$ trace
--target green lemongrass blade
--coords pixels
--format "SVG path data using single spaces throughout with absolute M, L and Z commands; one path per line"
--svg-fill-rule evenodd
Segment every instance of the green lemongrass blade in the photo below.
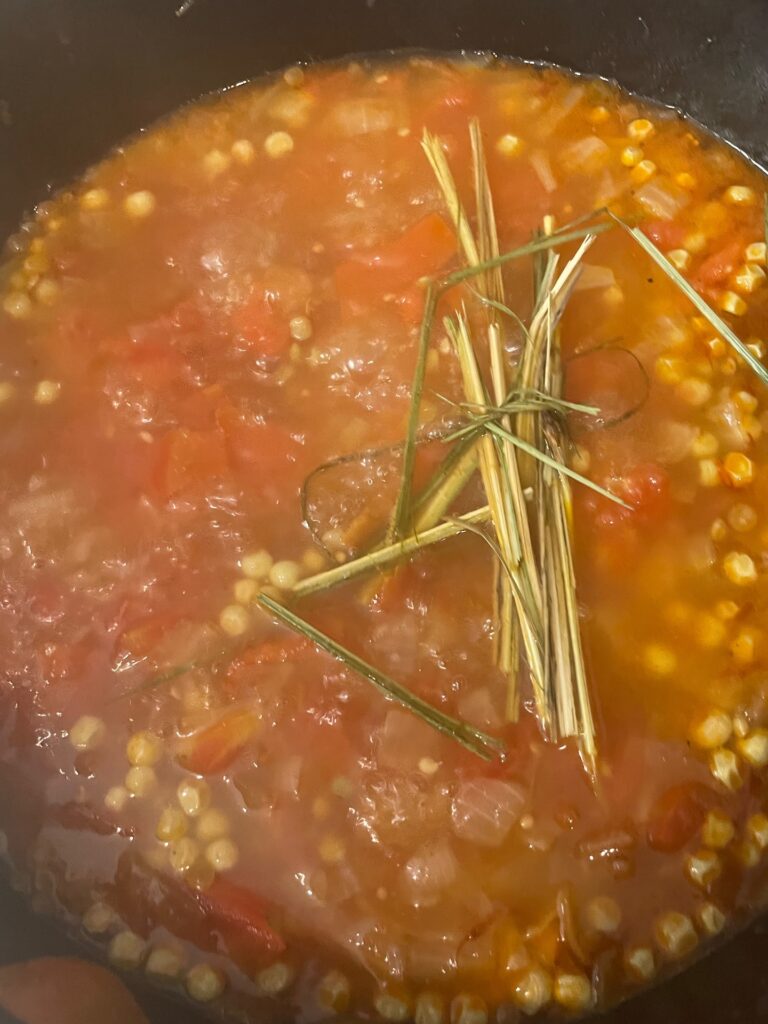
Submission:
M 508 431 L 493 421 L 489 421 L 485 429 L 508 441 L 536 459 L 556 471 L 574 480 L 622 507 L 631 510 L 632 506 L 625 502 L 616 495 L 580 474 L 566 465 L 551 457 L 545 452 Z
M 469 437 L 456 444 L 449 454 L 450 464 L 443 472 L 439 466 L 428 486 L 414 505 L 414 532 L 418 534 L 438 524 L 464 489 L 477 470 L 479 460 L 474 437 Z M 447 457 L 441 466 L 448 462 Z
M 420 550 L 455 535 L 467 529 L 473 524 L 486 521 L 491 514 L 487 505 L 446 522 L 370 552 L 360 557 L 299 581 L 292 590 L 293 597 L 303 597 L 325 590 L 371 571 L 383 569 L 400 561 Z
M 366 679 L 383 694 L 415 714 L 432 727 L 481 757 L 488 760 L 505 748 L 502 741 L 442 712 L 381 672 L 284 606 L 265 595 L 261 594 L 256 597 L 257 602 L 289 628 L 312 641 L 315 645 Z
M 390 527 L 387 538 L 390 542 L 401 538 L 407 533 L 412 511 L 411 506 L 414 467 L 421 400 L 423 391 L 429 344 L 440 291 L 431 282 L 428 287 L 420 331 L 417 357 L 411 391 L 411 400 L 404 449 L 401 482 Z
M 441 291 L 463 282 L 490 269 L 541 251 L 582 239 L 589 235 L 596 235 L 612 229 L 612 225 L 608 223 L 600 223 L 589 227 L 563 233 L 555 233 L 504 253 L 497 257 L 475 265 L 459 269 L 441 279 L 440 284 Z
M 643 248 L 654 261 L 678 287 L 715 329 L 722 336 L 757 375 L 764 384 L 768 384 L 768 369 L 754 355 L 744 343 L 698 293 L 650 239 L 640 230 L 631 226 L 614 214 L 609 215 Z
M 767 251 L 768 249 L 768 193 L 764 193 L 764 239 L 766 246 Z
M 487 297 L 474 287 L 469 284 L 468 288 L 473 295 L 480 303 L 501 313 L 511 319 L 518 325 L 523 333 L 525 338 L 528 333 L 528 329 L 526 324 L 518 314 L 503 302 Z

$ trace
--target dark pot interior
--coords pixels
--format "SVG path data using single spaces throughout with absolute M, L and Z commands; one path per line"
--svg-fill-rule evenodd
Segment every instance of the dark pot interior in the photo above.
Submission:
M 292 62 L 337 57 L 346 53 L 403 48 L 490 50 L 531 60 L 558 63 L 578 71 L 615 78 L 621 85 L 684 110 L 762 163 L 768 164 L 765 112 L 768 107 L 768 2 L 762 0 L 496 0 L 165 0 L 0 0 L 0 238 L 5 237 L 28 209 L 119 140 L 190 99 Z M 603 1017 L 612 1024 L 641 1024 L 656 1019 L 672 1024 L 750 1024 L 768 1019 L 768 929 L 759 924 L 678 978 Z M 77 953 L 77 948 L 42 919 L 29 915 L 21 897 L 0 889 L 0 960 L 4 962 L 47 953 Z M 138 993 L 153 1024 L 191 1024 L 191 1012 L 143 990 Z

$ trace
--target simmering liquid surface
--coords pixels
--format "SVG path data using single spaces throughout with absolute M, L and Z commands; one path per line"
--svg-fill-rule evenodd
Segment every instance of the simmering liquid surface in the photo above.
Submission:
M 473 532 L 451 537 L 386 570 L 295 600 L 295 582 L 349 560 L 381 542 L 397 493 L 427 281 L 465 265 L 448 210 L 420 144 L 423 128 L 439 136 L 462 199 L 473 216 L 469 121 L 480 120 L 502 252 L 528 242 L 549 216 L 558 227 L 604 206 L 640 228 L 761 360 L 767 323 L 762 177 L 731 150 L 669 112 L 645 107 L 613 87 L 550 70 L 423 59 L 295 70 L 189 107 L 118 150 L 38 211 L 9 242 L 0 284 L 1 811 L 10 874 L 40 908 L 56 910 L 123 969 L 144 971 L 220 1011 L 315 1021 L 345 1011 L 392 1020 L 481 1024 L 494 1013 L 586 1012 L 628 996 L 760 908 L 765 892 L 768 649 L 765 632 L 768 554 L 765 389 L 758 376 L 621 226 L 601 233 L 588 253 L 562 325 L 566 396 L 600 411 L 567 415 L 571 467 L 624 500 L 625 508 L 574 482 L 574 544 L 581 630 L 597 727 L 598 775 L 593 784 L 571 739 L 552 744 L 541 735 L 527 678 L 518 722 L 507 721 L 507 681 L 494 662 L 493 552 Z M 473 322 L 485 314 L 472 279 L 443 295 L 429 342 L 415 479 L 417 494 L 449 450 L 441 436 L 462 417 L 463 382 L 442 317 L 464 306 Z M 255 599 L 262 590 L 438 709 L 501 739 L 506 752 L 486 761 L 386 698 L 350 668 L 270 617 Z M 532 309 L 532 263 L 528 257 L 504 265 L 506 303 L 526 322 Z M 521 325 L 502 317 L 510 374 L 521 352 Z M 455 513 L 485 504 L 478 474 L 452 508 Z

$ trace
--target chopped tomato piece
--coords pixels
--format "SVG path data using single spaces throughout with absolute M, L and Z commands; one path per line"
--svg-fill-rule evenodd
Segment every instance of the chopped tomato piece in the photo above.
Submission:
M 702 784 L 692 783 L 684 783 L 672 787 L 664 792 L 657 800 L 651 809 L 646 832 L 648 844 L 654 849 L 663 852 L 675 852 L 680 850 L 699 830 L 709 809 L 713 806 L 715 799 L 714 793 Z
M 693 277 L 692 282 L 697 289 L 701 291 L 723 284 L 737 268 L 743 260 L 744 243 L 740 238 L 729 243 L 715 253 L 706 258 L 701 264 Z
M 297 444 L 287 430 L 278 424 L 270 423 L 247 422 L 231 404 L 225 404 L 217 410 L 216 418 L 225 435 L 227 452 L 232 465 L 245 473 L 252 474 L 256 473 L 277 483 L 282 482 L 281 478 L 296 459 Z
M 456 252 L 456 239 L 453 231 L 440 214 L 431 212 L 399 236 L 367 256 L 341 264 L 336 270 L 335 280 L 338 297 L 343 304 L 353 307 L 364 307 L 381 299 L 383 294 L 405 290 L 424 276 L 436 273 L 450 261 Z
M 244 341 L 260 356 L 276 359 L 285 355 L 291 343 L 288 321 L 278 315 L 272 306 L 262 294 L 253 297 L 232 315 L 232 327 L 236 335 Z
M 275 953 L 283 952 L 285 944 L 281 937 L 271 928 L 267 920 L 263 900 L 250 889 L 234 884 L 223 878 L 217 878 L 210 887 L 198 896 L 201 904 L 221 929 L 229 934 L 229 942 L 241 946 L 251 944 L 256 948 Z
M 237 710 L 226 715 L 213 724 L 195 735 L 181 755 L 180 760 L 186 769 L 197 774 L 207 775 L 221 772 L 231 764 L 253 736 L 258 726 L 258 719 L 253 712 L 245 710 Z
M 629 505 L 628 509 L 586 488 L 578 488 L 576 492 L 580 505 L 587 513 L 596 527 L 609 527 L 628 522 L 649 523 L 663 518 L 668 513 L 670 500 L 668 474 L 654 463 L 636 465 L 618 477 L 610 477 L 599 482 Z
M 658 247 L 664 250 L 679 248 L 683 246 L 687 231 L 683 226 L 670 221 L 660 220 L 651 220 L 642 224 L 641 229 Z
M 213 479 L 224 476 L 228 467 L 224 436 L 220 431 L 194 431 L 182 429 L 171 432 L 169 437 L 167 462 L 164 469 L 161 489 L 168 498 L 187 491 L 201 489 Z

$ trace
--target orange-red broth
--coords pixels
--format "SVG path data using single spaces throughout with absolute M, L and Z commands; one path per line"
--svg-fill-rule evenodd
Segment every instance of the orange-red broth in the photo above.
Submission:
M 391 704 L 342 666 L 266 618 L 251 601 L 273 559 L 278 585 L 332 564 L 302 521 L 299 486 L 317 466 L 339 456 L 398 444 L 404 435 L 426 277 L 460 265 L 442 201 L 418 142 L 425 126 L 441 136 L 463 196 L 470 197 L 468 119 L 480 117 L 503 249 L 526 241 L 549 213 L 561 224 L 606 203 L 645 230 L 760 356 L 766 323 L 761 176 L 739 156 L 670 113 L 644 107 L 614 88 L 545 69 L 421 60 L 296 70 L 190 107 L 108 157 L 68 191 L 43 204 L 9 243 L 0 326 L 2 484 L 3 818 L 13 879 L 80 925 L 119 964 L 186 987 L 193 998 L 315 1020 L 341 1010 L 477 1024 L 495 1007 L 583 1010 L 621 998 L 759 907 L 764 875 L 765 649 L 765 456 L 763 386 L 632 241 L 618 228 L 598 238 L 566 317 L 562 340 L 569 362 L 568 393 L 601 406 L 601 424 L 640 404 L 633 416 L 613 427 L 573 421 L 575 465 L 630 502 L 626 512 L 577 487 L 576 548 L 582 627 L 599 727 L 600 783 L 595 795 L 570 744 L 545 744 L 527 706 L 518 725 L 504 723 L 505 685 L 492 660 L 491 553 L 474 535 L 446 541 L 389 576 L 332 590 L 300 603 L 299 613 L 434 704 L 503 738 L 509 753 L 489 765 Z M 326 545 L 341 559 L 373 539 L 395 497 L 397 456 L 388 450 L 314 478 L 309 508 Z M 461 397 L 455 358 L 438 327 L 430 345 L 423 422 L 454 415 L 438 396 Z M 524 261 L 505 270 L 509 303 L 523 314 L 530 308 L 531 265 Z M 444 452 L 437 442 L 419 456 L 421 477 Z M 444 309 L 474 300 L 466 287 L 447 296 Z

